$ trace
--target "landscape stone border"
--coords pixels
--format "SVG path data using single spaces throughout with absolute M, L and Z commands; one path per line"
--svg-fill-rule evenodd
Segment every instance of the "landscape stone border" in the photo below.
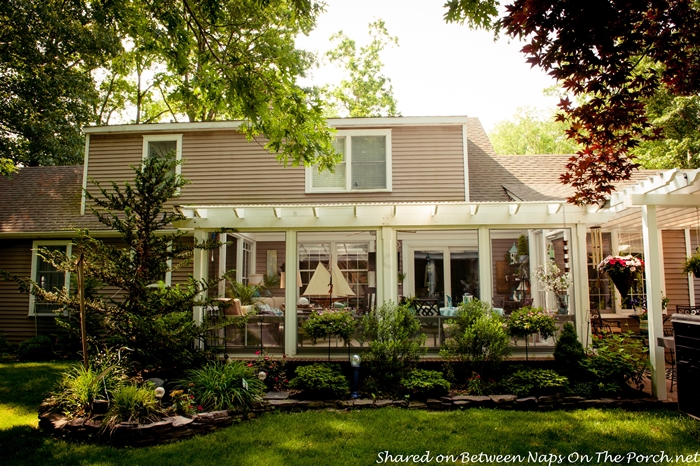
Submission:
M 547 411 L 559 409 L 614 408 L 630 410 L 664 409 L 677 410 L 677 402 L 660 401 L 654 398 L 611 398 L 591 399 L 575 396 L 548 396 L 519 398 L 514 395 L 465 396 L 459 395 L 428 399 L 424 401 L 379 399 L 331 400 L 299 400 L 290 398 L 288 392 L 271 392 L 248 413 L 220 411 L 198 414 L 191 418 L 180 416 L 168 417 L 150 424 L 120 423 L 112 431 L 102 431 L 100 422 L 81 418 L 69 419 L 58 413 L 40 412 L 39 428 L 56 436 L 71 440 L 108 443 L 117 446 L 147 446 L 171 442 L 210 432 L 270 411 L 293 412 L 324 409 L 348 410 L 361 409 L 374 409 L 392 406 L 402 408 L 441 411 L 477 408 Z

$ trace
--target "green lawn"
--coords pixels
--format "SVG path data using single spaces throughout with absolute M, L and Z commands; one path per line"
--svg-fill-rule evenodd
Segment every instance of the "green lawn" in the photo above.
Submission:
M 597 451 L 625 455 L 621 464 L 627 464 L 628 454 L 649 455 L 664 452 L 677 464 L 696 464 L 696 461 L 676 461 L 676 455 L 693 455 L 699 450 L 700 428 L 697 422 L 670 411 L 636 412 L 589 410 L 547 412 L 518 412 L 475 409 L 458 412 L 436 412 L 389 409 L 342 412 L 325 411 L 288 414 L 268 414 L 214 433 L 174 444 L 139 449 L 73 444 L 49 437 L 37 431 L 35 410 L 42 398 L 42 393 L 67 365 L 63 363 L 6 364 L 0 364 L 0 464 L 83 465 L 339 465 L 402 464 L 387 461 L 387 450 L 394 460 L 406 459 L 397 455 L 430 455 L 432 461 L 421 464 L 463 464 L 460 454 L 521 455 L 522 461 L 503 458 L 500 464 L 548 465 L 553 455 L 565 455 L 562 464 L 570 464 L 566 456 L 590 455 L 589 462 L 580 458 L 576 464 L 616 464 L 608 458 L 596 456 Z M 668 464 L 664 459 L 633 457 L 629 464 Z M 456 463 L 448 463 L 441 455 L 455 455 Z M 481 464 L 497 464 L 481 458 Z

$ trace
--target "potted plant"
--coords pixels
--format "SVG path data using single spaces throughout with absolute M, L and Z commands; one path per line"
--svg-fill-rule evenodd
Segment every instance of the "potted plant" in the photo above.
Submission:
M 571 273 L 567 272 L 563 274 L 553 260 L 549 260 L 547 266 L 539 266 L 535 271 L 535 276 L 545 290 L 554 292 L 557 300 L 557 305 L 559 314 L 568 314 L 568 290 L 572 283 Z
M 692 273 L 696 278 L 700 278 L 700 250 L 696 250 L 691 256 L 687 258 L 683 266 L 683 273 L 687 274 Z
M 615 256 L 609 255 L 598 266 L 598 272 L 607 274 L 612 281 L 619 292 L 624 302 L 630 290 L 638 276 L 644 271 L 644 262 L 640 259 L 631 255 L 625 256 Z

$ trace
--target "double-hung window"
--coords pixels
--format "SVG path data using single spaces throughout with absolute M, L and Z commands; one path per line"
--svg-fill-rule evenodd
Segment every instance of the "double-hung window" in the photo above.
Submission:
M 335 142 L 335 150 L 342 155 L 342 161 L 336 165 L 333 173 L 327 171 L 319 172 L 316 166 L 307 168 L 306 179 L 306 192 L 312 193 L 316 192 L 391 191 L 391 130 L 338 130 Z
M 143 158 L 144 162 L 147 158 L 154 157 L 163 158 L 174 155 L 175 159 L 179 162 L 182 158 L 182 134 L 168 134 L 166 135 L 147 135 L 143 136 Z M 181 164 L 179 164 L 175 167 L 174 174 L 179 175 L 181 174 Z
M 65 272 L 59 271 L 48 262 L 43 259 L 38 253 L 38 249 L 42 248 L 52 251 L 61 251 L 70 256 L 72 252 L 70 240 L 59 240 L 57 241 L 34 241 L 32 251 L 31 276 L 35 283 L 40 287 L 48 291 L 57 291 L 63 288 L 70 289 L 70 274 Z M 37 301 L 33 294 L 30 294 L 29 303 L 29 315 L 48 315 L 53 316 L 55 315 L 53 311 L 59 308 L 58 304 L 45 303 Z

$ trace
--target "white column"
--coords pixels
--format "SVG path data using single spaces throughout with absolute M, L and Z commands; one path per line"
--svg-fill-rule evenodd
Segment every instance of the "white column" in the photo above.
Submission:
M 573 284 L 573 295 L 569 299 L 570 306 L 573 305 L 575 314 L 575 322 L 576 328 L 580 341 L 585 344 L 586 341 L 590 341 L 589 335 L 590 329 L 588 324 L 590 319 L 590 304 L 588 281 L 586 228 L 585 224 L 576 224 L 571 236 L 571 243 L 570 258 L 571 270 L 574 279 Z
M 377 300 L 376 302 L 378 306 L 387 301 L 397 302 L 398 298 L 398 272 L 397 239 L 396 230 L 390 227 L 382 227 L 377 236 L 377 250 L 376 254 L 377 260 Z
M 656 206 L 650 205 L 644 205 L 641 209 L 645 260 L 646 290 L 648 317 L 649 354 L 651 369 L 652 394 L 660 400 L 666 400 L 665 360 L 664 349 L 657 346 L 656 338 L 663 335 L 663 330 L 661 302 L 661 279 L 660 268 L 662 264 L 660 257 L 660 233 L 657 225 Z
M 193 278 L 198 281 L 206 280 L 208 278 L 209 256 L 208 251 L 201 249 L 195 248 L 193 255 Z M 196 324 L 200 326 L 203 321 L 203 310 L 202 306 L 195 306 L 193 309 L 193 318 Z M 199 243 L 205 241 L 207 238 L 208 233 L 203 230 L 195 230 L 194 235 L 195 242 Z M 205 290 L 198 295 L 202 298 L 207 297 L 207 291 Z M 200 348 L 203 346 L 203 342 L 201 341 L 196 343 Z
M 480 299 L 490 304 L 492 303 L 493 291 L 493 282 L 491 244 L 489 230 L 487 227 L 480 227 L 478 230 L 478 246 L 479 268 Z
M 688 274 L 687 277 L 688 283 L 689 299 L 689 303 L 692 307 L 696 305 L 695 297 L 694 280 L 693 274 Z M 686 257 L 690 257 L 692 254 L 692 246 L 690 233 L 690 229 L 685 229 L 685 239 Z
M 297 233 L 296 230 L 287 230 L 285 234 L 286 235 L 285 250 L 285 267 L 286 277 L 284 326 L 285 334 L 285 354 L 292 356 L 296 355 L 297 351 L 297 305 L 299 291 L 297 287 L 297 276 L 299 264 L 298 255 Z

